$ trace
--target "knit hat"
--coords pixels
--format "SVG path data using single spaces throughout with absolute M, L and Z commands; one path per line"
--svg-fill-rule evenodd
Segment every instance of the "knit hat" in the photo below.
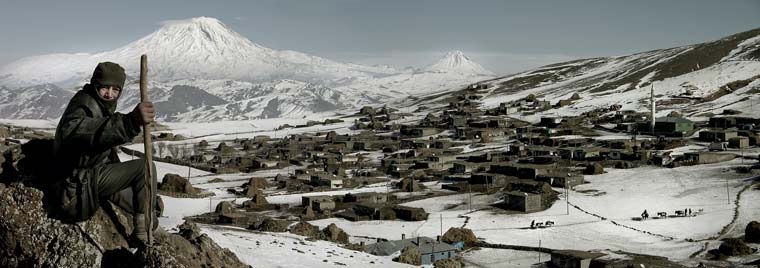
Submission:
M 90 84 L 96 87 L 105 85 L 106 86 L 118 86 L 119 88 L 123 88 L 125 82 L 126 76 L 124 69 L 119 65 L 115 63 L 111 62 L 102 62 L 97 65 L 94 71 L 91 79 Z

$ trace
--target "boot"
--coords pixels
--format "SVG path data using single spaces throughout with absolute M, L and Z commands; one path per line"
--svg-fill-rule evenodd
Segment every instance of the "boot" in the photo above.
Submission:
M 148 243 L 148 238 L 146 225 L 145 214 L 134 214 L 133 219 L 133 224 L 134 228 L 131 237 L 131 241 L 137 248 L 146 246 Z

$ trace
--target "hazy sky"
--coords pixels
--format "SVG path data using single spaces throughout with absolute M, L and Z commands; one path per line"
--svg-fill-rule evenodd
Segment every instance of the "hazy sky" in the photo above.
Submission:
M 0 66 L 26 56 L 65 52 L 94 52 L 113 49 L 125 45 L 158 29 L 162 21 L 204 16 L 217 18 L 234 30 L 256 43 L 270 48 L 294 50 L 330 59 L 371 65 L 375 64 L 422 67 L 432 63 L 447 51 L 460 49 L 468 56 L 494 72 L 505 74 L 573 58 L 620 55 L 714 40 L 731 34 L 760 27 L 760 0 L 734 1 L 670 0 L 602 1 L 460 1 L 438 0 L 423 1 L 407 0 L 333 0 L 199 1 L 177 0 L 145 1 L 70 1 L 0 0 Z

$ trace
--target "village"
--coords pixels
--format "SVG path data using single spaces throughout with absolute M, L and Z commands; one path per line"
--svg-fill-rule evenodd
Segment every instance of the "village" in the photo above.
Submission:
M 586 211 L 568 201 L 575 187 L 587 183 L 583 176 L 604 174 L 606 169 L 630 169 L 647 166 L 665 169 L 719 163 L 739 159 L 746 164 L 732 172 L 749 175 L 758 173 L 758 149 L 760 119 L 737 115 L 737 111 L 724 111 L 724 115 L 715 115 L 706 122 L 694 122 L 673 113 L 666 117 L 654 118 L 654 105 L 647 111 L 622 110 L 615 105 L 574 116 L 542 116 L 537 124 L 523 121 L 520 117 L 567 105 L 580 98 L 577 94 L 570 98 L 553 103 L 531 95 L 518 101 L 506 102 L 493 109 L 481 109 L 479 100 L 489 85 L 475 84 L 462 89 L 418 120 L 407 120 L 414 115 L 387 107 L 364 107 L 352 115 L 294 126 L 285 124 L 276 129 L 280 133 L 313 126 L 348 123 L 352 133 L 339 135 L 339 131 L 297 132 L 280 136 L 259 135 L 249 138 L 209 142 L 201 138 L 188 139 L 168 132 L 157 134 L 154 139 L 154 160 L 188 167 L 188 174 L 167 174 L 159 179 L 159 194 L 177 198 L 209 198 L 208 212 L 187 218 L 204 224 L 236 227 L 265 232 L 288 232 L 340 244 L 349 249 L 386 257 L 401 252 L 394 260 L 403 263 L 441 267 L 458 259 L 458 252 L 475 247 L 488 247 L 488 243 L 479 240 L 470 229 L 453 227 L 444 230 L 442 217 L 440 234 L 435 237 L 403 235 L 396 240 L 347 233 L 333 223 L 321 230 L 308 222 L 341 218 L 351 222 L 376 221 L 436 221 L 424 208 L 402 205 L 412 202 L 449 196 L 464 196 L 460 207 L 467 211 L 484 210 L 507 215 L 529 215 L 555 206 L 577 209 L 603 220 L 607 218 Z M 621 261 L 606 261 L 597 258 L 606 254 L 569 250 L 546 251 L 540 247 L 521 249 L 552 253 L 547 267 L 594 267 L 594 263 L 619 267 Z M 699 208 L 677 207 L 670 211 L 629 211 L 630 219 L 636 221 L 667 220 L 676 217 L 695 217 L 703 211 Z M 205 182 L 222 186 L 223 193 L 194 187 L 188 178 L 193 178 L 190 169 L 205 171 L 205 178 L 235 173 L 236 180 L 215 178 Z M 529 229 L 550 228 L 560 222 L 538 218 L 519 228 Z M 296 202 L 268 202 L 284 194 L 301 198 Z M 123 153 L 132 157 L 141 156 L 141 151 L 122 147 Z M 230 201 L 221 201 L 211 208 L 212 196 L 221 194 Z M 491 197 L 479 204 L 471 199 L 473 195 Z M 650 233 L 633 227 L 625 228 Z

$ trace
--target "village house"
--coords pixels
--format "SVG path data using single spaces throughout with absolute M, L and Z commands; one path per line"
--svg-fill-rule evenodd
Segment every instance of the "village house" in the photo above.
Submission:
M 636 154 L 636 153 L 630 151 L 619 149 L 613 149 L 609 151 L 607 155 L 607 159 L 612 160 L 621 160 L 630 161 L 639 160 Z
M 656 135 L 671 136 L 682 137 L 691 133 L 694 129 L 694 122 L 684 118 L 676 117 L 663 117 L 655 119 L 654 134 Z M 651 131 L 649 125 L 652 119 L 648 119 L 648 121 L 639 122 L 637 126 L 637 130 L 642 133 L 650 133 Z
M 502 174 L 486 173 L 473 173 L 467 182 L 470 184 L 486 184 L 492 186 L 497 185 L 505 185 L 507 181 L 507 176 Z
M 539 126 L 545 126 L 543 127 L 553 128 L 559 126 L 559 125 L 562 121 L 562 118 L 560 117 L 541 117 L 539 124 Z
M 585 147 L 581 148 L 560 148 L 559 152 L 559 156 L 563 159 L 569 159 L 579 161 L 584 161 L 588 159 L 599 159 L 604 148 L 596 147 Z
M 714 130 L 704 130 L 699 133 L 699 140 L 707 142 L 721 141 L 723 142 L 728 141 L 732 138 L 738 137 L 738 134 L 736 130 L 712 129 Z
M 315 201 L 319 201 L 328 200 L 333 201 L 333 200 L 332 196 L 320 195 L 314 195 L 310 196 L 302 196 L 302 201 L 301 205 L 304 207 L 311 207 L 312 205 Z
M 503 197 L 504 207 L 508 209 L 513 210 L 520 211 L 528 213 L 535 212 L 542 210 L 542 197 L 540 194 L 514 191 L 504 193 Z
M 533 157 L 540 156 L 556 156 L 557 154 L 557 149 L 553 147 L 543 146 L 529 146 L 526 148 L 529 153 L 527 154 L 530 156 L 535 156 Z
M 398 219 L 409 221 L 420 221 L 427 220 L 429 214 L 422 208 L 417 208 L 398 205 L 392 208 L 395 212 Z
M 419 237 L 406 239 L 402 234 L 402 239 L 393 241 L 384 241 L 367 245 L 366 252 L 378 256 L 390 256 L 408 246 L 412 246 L 417 247 L 421 255 L 421 265 L 432 265 L 438 260 L 456 258 L 456 248 L 446 243 L 441 242 L 429 237 Z
M 592 260 L 607 255 L 602 253 L 596 253 L 574 250 L 555 250 L 551 252 L 550 267 L 575 268 L 590 268 Z
M 377 204 L 384 204 L 388 201 L 388 197 L 386 194 L 369 192 L 367 193 L 355 193 L 357 194 L 347 193 L 343 198 L 343 203 L 354 203 Z
M 724 154 L 709 152 L 689 152 L 684 154 L 684 160 L 693 164 L 709 164 L 722 162 L 731 160 L 735 158 L 735 155 L 731 154 Z
M 318 199 L 311 202 L 311 206 L 314 211 L 321 211 L 319 212 L 331 211 L 335 209 L 336 205 L 335 201 L 331 199 Z
M 750 139 L 747 137 L 743 137 L 739 137 L 730 138 L 729 141 L 729 147 L 734 148 L 742 149 L 747 148 L 750 146 Z
M 453 174 L 468 174 L 480 170 L 484 170 L 490 166 L 491 162 L 468 162 L 458 161 L 452 163 L 452 167 L 449 171 Z
M 366 219 L 371 220 L 396 220 L 396 212 L 390 207 L 383 203 L 362 203 L 360 204 L 356 204 L 353 208 L 354 213 L 357 215 L 359 220 L 366 218 Z
M 760 126 L 760 118 L 745 117 L 729 116 L 714 116 L 709 119 L 709 124 L 708 122 L 709 127 L 726 129 L 729 128 L 736 128 L 743 129 L 747 126 Z
M 538 175 L 535 180 L 549 183 L 551 186 L 555 187 L 566 188 L 564 187 L 570 188 L 584 183 L 584 179 L 583 175 L 577 174 L 566 173 L 556 172 L 552 172 L 548 174 Z
M 416 138 L 433 135 L 441 132 L 438 129 L 434 128 L 404 128 L 402 127 L 400 131 L 400 135 L 404 137 L 412 138 Z
M 343 177 L 338 177 L 334 175 L 330 174 L 320 173 L 322 174 L 315 174 L 311 175 L 310 181 L 312 185 L 319 187 L 320 186 L 327 186 L 332 189 L 343 188 L 344 182 Z

